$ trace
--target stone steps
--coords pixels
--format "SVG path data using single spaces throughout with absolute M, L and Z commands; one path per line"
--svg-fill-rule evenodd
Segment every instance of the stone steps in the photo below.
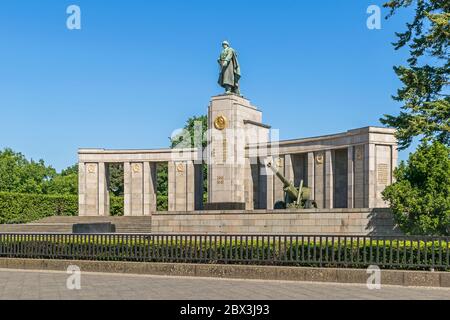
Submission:
M 48 217 L 28 224 L 12 225 L 0 225 L 0 232 L 23 233 L 71 233 L 73 224 L 86 223 L 95 223 L 110 222 L 116 226 L 116 233 L 150 233 L 152 225 L 151 217 L 148 216 L 144 217 L 72 217 L 54 216 L 52 217 Z

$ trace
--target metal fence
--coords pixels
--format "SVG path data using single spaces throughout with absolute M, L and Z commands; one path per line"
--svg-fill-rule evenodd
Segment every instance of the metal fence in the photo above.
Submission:
M 285 235 L 208 235 L 106 234 L 20 234 L 6 233 L 0 235 L 0 258 L 30 258 L 84 260 L 193 263 L 244 264 L 336 267 L 364 267 L 375 265 L 385 268 L 408 269 L 423 269 L 450 270 L 449 256 L 450 252 L 450 237 L 409 237 L 347 236 Z

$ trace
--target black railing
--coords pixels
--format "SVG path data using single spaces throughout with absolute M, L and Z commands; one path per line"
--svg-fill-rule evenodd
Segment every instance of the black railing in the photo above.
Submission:
M 357 268 L 376 265 L 382 268 L 411 269 L 433 269 L 450 271 L 449 255 L 450 251 L 450 237 L 400 237 L 354 236 L 274 235 L 179 235 L 137 234 L 88 234 L 84 235 L 70 234 L 19 234 L 7 233 L 0 235 L 0 257 L 11 258 L 65 259 L 76 260 L 123 261 L 190 263 L 246 264 L 301 266 L 340 267 L 352 267 Z

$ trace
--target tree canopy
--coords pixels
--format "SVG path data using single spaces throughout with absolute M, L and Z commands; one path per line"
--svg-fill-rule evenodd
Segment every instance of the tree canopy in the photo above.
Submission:
M 407 163 L 402 162 L 399 167 L 395 170 L 395 177 L 397 181 L 392 185 L 387 187 L 383 193 L 383 198 L 390 203 L 396 221 L 404 233 L 415 235 L 450 235 L 450 148 L 437 141 L 431 144 L 424 142 L 421 144 L 416 152 L 411 154 Z
M 29 194 L 77 194 L 78 190 L 78 172 L 77 165 L 70 167 L 58 174 L 54 168 L 47 166 L 43 160 L 36 161 L 27 159 L 22 153 L 14 152 L 11 148 L 7 148 L 2 151 L 0 149 L 0 192 L 26 193 Z
M 405 32 L 395 33 L 398 39 L 394 44 L 396 50 L 409 46 L 410 55 L 407 66 L 397 66 L 393 68 L 403 84 L 403 88 L 399 88 L 393 99 L 403 104 L 400 114 L 396 116 L 386 114 L 380 121 L 384 124 L 396 128 L 399 142 L 399 149 L 404 149 L 410 146 L 414 137 L 420 137 L 424 140 L 431 141 L 435 140 L 447 145 L 450 143 L 450 107 L 449 84 L 450 56 L 449 50 L 450 32 L 450 0 L 394 0 L 384 3 L 384 7 L 390 8 L 389 18 L 402 8 L 415 7 L 415 15 L 412 21 L 407 23 Z

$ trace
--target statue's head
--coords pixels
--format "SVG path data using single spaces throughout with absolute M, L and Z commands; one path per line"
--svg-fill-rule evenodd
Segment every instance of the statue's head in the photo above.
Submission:
M 222 43 L 222 47 L 225 48 L 230 47 L 229 42 L 227 41 L 223 41 Z

